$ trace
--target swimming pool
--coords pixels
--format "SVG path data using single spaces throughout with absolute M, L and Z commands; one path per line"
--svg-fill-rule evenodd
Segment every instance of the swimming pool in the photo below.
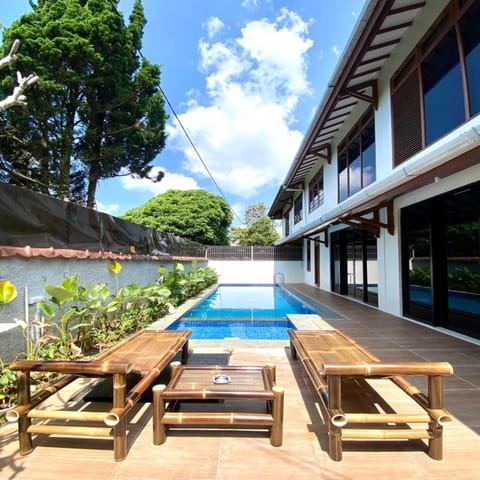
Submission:
M 272 285 L 220 285 L 214 292 L 170 325 L 166 330 L 175 330 L 192 329 L 191 339 L 224 339 L 228 338 L 249 339 L 280 340 L 288 340 L 287 328 L 295 328 L 294 324 L 287 319 L 286 314 L 318 314 L 317 310 L 303 302 L 281 287 Z

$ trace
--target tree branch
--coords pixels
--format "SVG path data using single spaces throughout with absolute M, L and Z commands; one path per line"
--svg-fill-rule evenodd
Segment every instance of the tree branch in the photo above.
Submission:
M 16 53 L 18 50 L 20 43 L 20 42 L 17 38 L 13 43 L 10 52 L 4 58 L 0 59 L 0 69 L 1 69 L 15 62 L 16 60 Z
M 18 106 L 23 107 L 27 105 L 26 100 L 26 96 L 24 95 L 24 91 L 38 80 L 38 76 L 31 74 L 25 77 L 23 77 L 21 73 L 17 71 L 17 85 L 14 89 L 12 95 L 11 95 L 0 101 L 0 110 L 4 110 L 13 106 Z M 13 44 L 9 53 L 4 58 L 0 59 L 0 70 L 16 61 L 16 54 L 20 44 L 20 40 L 16 39 Z

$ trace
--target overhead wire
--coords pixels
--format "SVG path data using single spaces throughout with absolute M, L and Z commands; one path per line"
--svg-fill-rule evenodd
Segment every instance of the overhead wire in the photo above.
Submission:
M 175 110 L 161 86 L 159 86 L 160 91 L 178 123 L 200 161 L 204 167 L 211 180 L 219 192 L 222 197 L 229 206 L 230 204 L 222 190 L 214 178 L 213 175 L 201 155 L 180 119 Z M 230 207 L 234 216 L 242 223 L 242 220 L 236 213 L 232 207 Z

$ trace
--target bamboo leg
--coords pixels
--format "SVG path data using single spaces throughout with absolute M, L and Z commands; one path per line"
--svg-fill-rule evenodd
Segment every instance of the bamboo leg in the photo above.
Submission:
M 329 399 L 328 403 L 329 421 L 329 453 L 332 460 L 338 461 L 342 460 L 341 427 L 335 425 L 331 420 L 333 412 L 337 412 L 342 410 L 341 399 L 341 377 L 336 375 L 332 375 L 328 377 L 328 387 Z
M 20 455 L 28 455 L 33 450 L 32 441 L 32 437 L 28 430 L 31 424 L 31 419 L 26 415 L 20 415 L 18 423 L 19 441 Z M 18 405 L 29 405 L 31 400 L 30 391 L 30 371 L 20 371 L 17 373 L 18 385 Z
M 124 415 L 113 429 L 114 455 L 115 461 L 120 461 L 126 458 L 127 452 L 126 423 L 126 415 Z M 126 374 L 113 374 L 113 408 L 124 409 L 126 400 Z
M 269 381 L 271 386 L 274 386 L 276 382 L 276 366 L 274 363 L 270 363 L 268 364 L 267 365 L 267 373 Z M 266 409 L 269 414 L 272 410 L 272 400 L 267 400 L 266 403 Z
M 443 427 L 433 417 L 428 425 L 432 435 L 429 441 L 428 448 L 428 455 L 435 460 L 442 460 L 443 456 Z M 430 409 L 443 409 L 443 377 L 439 375 L 430 375 L 428 378 L 428 400 Z
M 188 339 L 182 348 L 181 362 L 182 364 L 186 364 L 188 360 L 189 352 L 189 344 Z
M 284 400 L 284 388 L 274 386 L 272 389 L 274 396 L 272 412 L 273 420 L 273 425 L 271 429 L 271 434 L 270 441 L 272 446 L 281 446 L 283 439 L 283 422 Z
M 155 385 L 152 390 L 153 390 L 153 441 L 154 445 L 158 445 L 163 444 L 166 440 L 166 433 L 164 424 L 161 421 L 165 413 L 165 404 L 164 400 L 162 396 L 163 391 L 166 389 L 166 385 Z
M 276 365 L 273 363 L 268 363 L 267 366 L 269 376 L 271 384 L 274 385 L 275 385 L 276 381 Z
M 297 354 L 296 350 L 292 341 L 290 341 L 290 355 L 292 360 L 296 360 L 297 358 Z
M 181 366 L 181 363 L 177 361 L 175 361 L 170 363 L 170 379 L 172 380 Z

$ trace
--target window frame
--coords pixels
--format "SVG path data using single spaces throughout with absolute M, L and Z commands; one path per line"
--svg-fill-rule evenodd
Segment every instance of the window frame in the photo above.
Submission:
M 474 117 L 480 113 L 471 114 L 470 93 L 467 77 L 466 59 L 463 44 L 462 32 L 460 23 L 462 18 L 473 5 L 480 0 L 451 0 L 439 16 L 392 76 L 390 80 L 390 89 L 392 109 L 391 117 L 393 150 L 392 166 L 396 167 L 416 154 Z M 439 45 L 443 42 L 451 31 L 455 33 L 461 78 L 461 88 L 463 96 L 462 100 L 464 109 L 464 119 L 449 130 L 435 137 L 427 144 L 427 118 L 425 104 L 425 95 L 422 79 L 422 66 Z M 395 104 L 403 102 L 396 102 L 396 94 L 402 95 L 400 91 L 407 82 L 416 82 L 416 92 L 419 96 L 419 123 L 418 133 L 415 137 L 397 138 L 396 132 L 404 131 L 408 127 L 398 122 L 399 117 L 395 112 Z
M 294 212 L 294 225 L 302 221 L 303 217 L 303 193 L 300 194 L 300 195 L 295 198 L 293 206 Z
M 324 168 L 322 165 L 315 175 L 309 183 L 308 194 L 308 203 L 309 213 L 311 213 L 320 207 L 324 202 Z
M 284 214 L 283 216 L 284 224 L 284 229 L 285 237 L 288 237 L 290 234 L 290 221 L 291 205 Z
M 339 145 L 337 149 L 337 181 L 338 193 L 337 198 L 340 203 L 367 186 L 375 182 L 376 178 L 376 162 L 375 139 L 375 117 L 373 107 L 370 107 L 350 131 Z M 373 149 L 374 155 L 373 162 L 375 170 L 372 180 L 368 183 L 365 182 L 364 167 L 364 154 L 371 145 L 364 149 L 363 138 L 364 134 L 369 128 L 373 129 Z M 353 180 L 351 177 L 351 165 L 358 160 L 360 167 L 360 175 L 355 184 L 357 188 L 352 193 Z M 354 146 L 358 146 L 358 154 L 355 158 L 349 159 L 349 153 L 355 151 Z M 343 196 L 342 183 L 344 178 L 346 178 L 346 191 Z

